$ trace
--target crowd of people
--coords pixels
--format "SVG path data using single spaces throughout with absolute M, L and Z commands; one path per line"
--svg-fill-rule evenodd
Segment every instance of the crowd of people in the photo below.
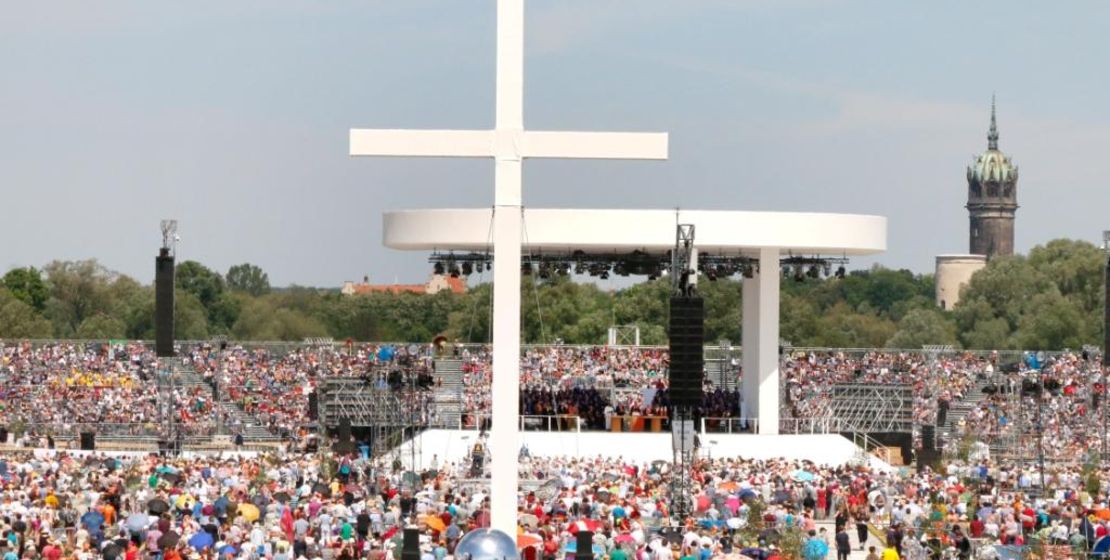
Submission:
M 1097 362 L 1078 354 L 1063 354 L 1050 360 L 1039 369 L 1022 368 L 997 375 L 985 389 L 988 394 L 964 420 L 960 436 L 969 434 L 981 442 L 1003 444 L 1010 450 L 1023 450 L 1028 457 L 1042 452 L 1051 460 L 1080 460 L 1090 450 L 1101 449 L 1100 432 L 1104 431 L 1106 419 L 1103 415 L 1104 373 Z
M 842 352 L 812 352 L 789 355 L 783 360 L 781 370 L 785 386 L 786 413 L 795 418 L 809 418 L 828 414 L 833 385 L 848 383 L 906 385 L 911 388 L 914 396 L 913 418 L 916 424 L 937 424 L 937 414 L 943 405 L 962 398 L 974 384 L 984 380 L 995 372 L 997 358 L 985 357 L 975 354 L 941 355 L 931 356 L 924 353 L 896 353 L 876 351 L 853 355 Z
M 985 559 L 994 545 L 1016 546 L 1049 545 L 1084 551 L 1110 532 L 1110 505 L 1106 502 L 1110 471 L 1066 466 L 1047 473 L 1043 489 L 1035 489 L 1032 474 L 1015 466 L 987 461 L 953 461 L 942 471 L 884 472 L 853 465 L 822 465 L 803 460 L 699 457 L 689 471 L 690 489 L 685 500 L 672 495 L 673 466 L 663 461 L 639 464 L 616 457 L 533 456 L 525 451 L 519 459 L 518 542 L 523 558 L 563 559 L 573 552 L 578 531 L 590 530 L 596 556 L 609 559 L 742 558 L 823 560 L 830 554 L 879 547 L 908 560 L 971 556 L 973 545 Z M 488 486 L 469 477 L 464 457 L 410 473 L 391 457 L 321 456 L 279 451 L 271 455 L 235 454 L 175 458 L 140 454 L 118 457 L 39 450 L 0 455 L 0 556 L 19 559 L 226 559 L 311 560 L 399 558 L 402 527 L 417 526 L 422 560 L 449 558 L 462 535 L 490 523 Z
M 433 393 L 441 379 L 435 371 L 436 354 L 430 345 L 293 345 L 285 349 L 203 345 L 183 349 L 179 355 L 200 382 L 171 384 L 168 390 L 159 381 L 162 372 L 151 348 L 140 343 L 82 344 L 60 342 L 34 346 L 28 343 L 0 344 L 0 428 L 20 428 L 34 436 L 78 432 L 95 425 L 99 433 L 154 434 L 165 424 L 168 393 L 174 428 L 188 435 L 207 435 L 220 425 L 239 431 L 244 417 L 278 435 L 295 437 L 311 424 L 310 397 L 327 377 L 357 378 L 374 387 L 394 389 L 403 409 L 424 411 L 423 420 L 433 420 L 439 415 Z M 875 351 L 855 354 L 828 352 L 786 353 L 781 363 L 784 419 L 805 419 L 829 416 L 832 387 L 842 383 L 902 384 L 912 389 L 914 425 L 943 424 L 945 411 L 975 387 L 990 394 L 947 435 L 950 446 L 970 435 L 983 442 L 1028 449 L 1035 443 L 1051 458 L 1065 457 L 1099 442 L 1103 372 L 1089 356 L 1066 354 L 1052 359 L 1039 374 L 1022 364 L 1004 368 L 997 355 L 964 353 L 932 354 Z M 578 416 L 578 428 L 608 430 L 614 417 L 668 416 L 667 351 L 659 348 L 545 346 L 526 348 L 522 355 L 520 411 L 527 416 Z M 464 421 L 476 426 L 488 421 L 491 407 L 492 354 L 486 345 L 439 349 L 462 360 L 461 409 Z M 744 417 L 739 391 L 707 383 L 697 415 L 718 422 Z M 1044 381 L 1044 392 L 1029 388 Z

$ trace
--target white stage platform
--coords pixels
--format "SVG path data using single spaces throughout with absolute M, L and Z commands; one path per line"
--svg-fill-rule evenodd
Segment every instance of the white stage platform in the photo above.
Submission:
M 739 457 L 753 459 L 766 459 L 779 457 L 791 459 L 807 459 L 819 464 L 842 465 L 855 459 L 860 450 L 855 444 L 841 436 L 815 434 L 789 435 L 701 434 L 701 454 L 716 457 Z M 666 433 L 553 432 L 521 432 L 521 438 L 533 456 L 621 457 L 633 463 L 642 464 L 657 460 L 672 460 L 671 434 Z M 479 432 L 473 430 L 426 430 L 418 436 L 416 446 L 416 469 L 431 468 L 434 455 L 440 464 L 462 461 L 473 446 Z M 412 440 L 408 440 L 399 449 L 399 458 L 408 468 L 412 461 Z M 888 472 L 894 470 L 889 464 L 870 455 L 870 468 Z M 496 454 L 498 449 L 490 447 L 491 454 Z M 520 450 L 512 450 L 514 457 Z

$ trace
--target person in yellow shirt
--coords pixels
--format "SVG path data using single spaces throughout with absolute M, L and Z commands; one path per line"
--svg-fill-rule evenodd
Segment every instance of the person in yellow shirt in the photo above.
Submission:
M 51 509 L 57 509 L 59 506 L 59 500 L 55 494 L 53 489 L 50 489 L 48 495 L 44 498 L 44 502 L 47 507 Z
M 892 543 L 888 543 L 884 549 L 881 555 L 881 560 L 900 560 L 898 552 Z

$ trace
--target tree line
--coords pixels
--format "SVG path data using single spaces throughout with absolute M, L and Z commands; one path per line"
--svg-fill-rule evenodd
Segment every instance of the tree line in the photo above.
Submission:
M 796 346 L 917 348 L 928 343 L 980 349 L 1063 349 L 1099 344 L 1102 335 L 1103 251 L 1088 242 L 1060 239 L 1034 248 L 1025 256 L 995 258 L 972 278 L 956 308 L 946 311 L 934 306 L 934 276 L 876 266 L 851 272 L 843 278 L 783 278 L 781 286 L 781 337 Z M 489 342 L 491 335 L 491 285 L 477 284 L 461 295 L 445 291 L 433 295 L 380 293 L 346 296 L 333 289 L 298 287 L 272 289 L 265 271 L 249 263 L 233 266 L 224 275 L 195 261 L 183 261 L 176 270 L 175 328 L 178 340 L 204 340 L 221 334 L 235 340 L 299 340 L 313 336 L 366 341 L 430 341 L 440 335 L 459 342 Z M 94 260 L 52 262 L 41 268 L 11 268 L 0 281 L 0 338 L 152 339 L 154 334 L 154 287 L 109 270 Z M 554 274 L 546 279 L 525 275 L 522 284 L 522 337 L 529 343 L 601 344 L 612 325 L 637 325 L 643 344 L 665 344 L 670 286 L 666 278 L 639 283 L 623 289 L 609 290 Z M 698 288 L 706 303 L 706 341 L 741 341 L 742 281 L 725 277 L 713 282 L 703 278 Z

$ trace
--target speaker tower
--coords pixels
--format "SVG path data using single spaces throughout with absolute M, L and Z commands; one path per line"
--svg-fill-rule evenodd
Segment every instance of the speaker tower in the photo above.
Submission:
M 670 303 L 669 342 L 670 359 L 669 368 L 669 391 L 671 408 L 680 407 L 696 408 L 701 405 L 704 374 L 704 303 L 700 297 L 672 297 Z

